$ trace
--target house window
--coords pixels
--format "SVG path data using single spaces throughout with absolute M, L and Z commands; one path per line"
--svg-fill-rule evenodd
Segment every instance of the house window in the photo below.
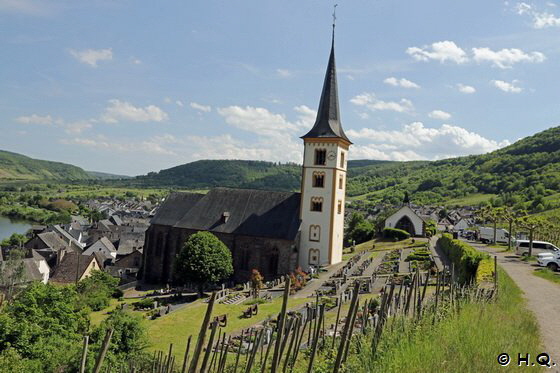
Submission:
M 343 152 L 341 153 L 340 164 L 340 168 L 344 168 L 345 158 L 345 153 Z
M 314 172 L 313 175 L 313 187 L 316 187 L 323 188 L 324 186 L 325 173 L 323 172 Z
M 311 200 L 311 211 L 320 212 L 322 211 L 323 198 L 321 197 L 312 197 Z
M 343 176 L 341 175 L 339 178 L 339 189 L 343 189 L 343 184 L 344 184 L 343 180 Z
M 316 241 L 316 242 L 320 241 L 320 226 L 318 225 L 310 225 L 309 238 L 310 241 Z
M 324 149 L 316 149 L 315 152 L 315 165 L 325 165 L 326 163 L 326 150 Z

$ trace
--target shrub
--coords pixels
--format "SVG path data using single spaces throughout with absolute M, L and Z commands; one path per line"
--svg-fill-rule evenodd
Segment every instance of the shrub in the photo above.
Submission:
M 487 254 L 478 251 L 471 246 L 462 241 L 453 239 L 450 234 L 443 234 L 441 238 L 438 240 L 437 244 L 444 252 L 454 265 L 460 282 L 465 283 L 470 281 L 476 278 L 476 273 L 481 260 L 489 258 Z
M 492 282 L 494 278 L 494 260 L 490 258 L 480 260 L 476 273 L 476 282 L 479 283 L 488 282 Z
M 149 309 L 150 309 L 153 307 L 155 300 L 152 298 L 146 298 L 134 303 L 133 302 L 133 306 L 134 310 Z
M 386 227 L 383 231 L 383 234 L 385 238 L 391 238 L 399 240 L 409 239 L 410 235 L 409 233 L 403 230 L 399 229 Z

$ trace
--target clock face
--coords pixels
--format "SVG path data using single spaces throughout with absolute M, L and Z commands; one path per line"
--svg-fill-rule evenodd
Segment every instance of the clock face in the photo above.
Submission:
M 330 160 L 334 160 L 336 155 L 335 154 L 335 153 L 331 151 L 331 152 L 328 153 L 328 159 Z

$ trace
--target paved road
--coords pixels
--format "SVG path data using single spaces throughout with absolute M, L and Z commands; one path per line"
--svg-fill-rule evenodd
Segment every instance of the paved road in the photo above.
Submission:
M 502 267 L 521 289 L 524 293 L 529 308 L 535 315 L 538 321 L 545 349 L 551 356 L 553 360 L 560 366 L 560 285 L 533 275 L 532 272 L 536 269 L 535 265 L 520 261 L 517 256 L 511 253 L 503 253 L 497 252 L 501 249 L 493 249 L 481 244 L 469 242 L 472 246 L 498 257 L 498 262 Z

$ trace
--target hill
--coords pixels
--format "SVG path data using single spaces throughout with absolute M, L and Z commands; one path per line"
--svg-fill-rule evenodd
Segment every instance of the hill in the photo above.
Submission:
M 522 139 L 511 145 L 487 154 L 462 157 L 430 162 L 399 162 L 376 164 L 359 168 L 358 174 L 349 169 L 348 195 L 375 203 L 383 202 L 394 203 L 401 201 L 406 190 L 410 193 L 416 203 L 443 203 L 454 200 L 459 201 L 470 196 L 494 196 L 494 204 L 499 205 L 505 202 L 537 212 L 554 207 L 555 201 L 554 195 L 560 191 L 560 127 L 555 127 Z
M 16 153 L 0 150 L 0 180 L 82 180 L 91 179 L 87 172 L 76 166 L 59 162 L 55 162 L 35 159 Z
M 560 127 L 556 127 L 517 141 L 512 145 L 487 154 L 454 158 L 436 161 L 415 161 L 407 162 L 364 160 L 348 161 L 348 180 L 347 193 L 351 200 L 361 201 L 356 203 L 373 205 L 381 203 L 399 204 L 407 191 L 412 197 L 413 202 L 420 204 L 477 204 L 491 199 L 495 205 L 507 203 L 536 212 L 560 206 L 555 195 L 560 192 Z M 189 189 L 203 189 L 220 186 L 277 190 L 300 190 L 300 165 L 257 161 L 227 160 L 201 160 L 135 178 L 124 182 L 142 186 L 177 187 Z
M 92 179 L 105 180 L 127 179 L 131 179 L 131 176 L 121 175 L 117 175 L 108 173 L 93 171 L 86 171 L 86 172 Z
M 232 160 L 201 160 L 140 176 L 125 182 L 137 186 L 164 186 L 191 189 L 204 189 L 221 186 L 226 187 L 247 188 L 291 191 L 300 189 L 301 166 L 292 163 L 282 164 L 272 162 L 260 161 Z

